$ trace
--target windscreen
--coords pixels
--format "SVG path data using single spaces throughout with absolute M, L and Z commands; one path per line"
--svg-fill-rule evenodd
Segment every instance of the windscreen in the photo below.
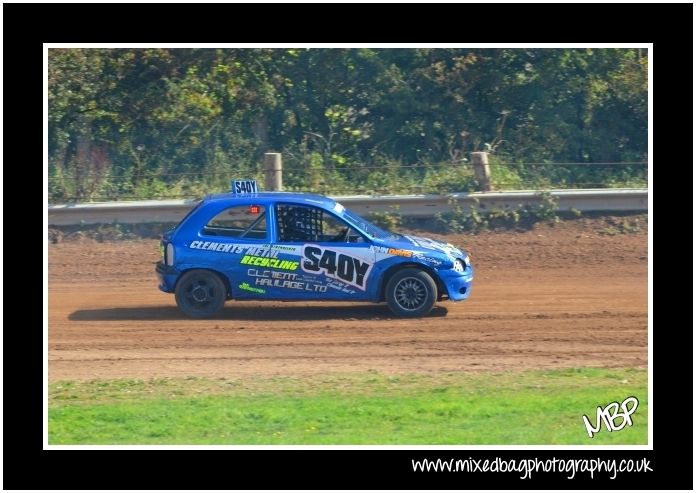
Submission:
M 369 221 L 363 218 L 357 214 L 341 206 L 339 206 L 343 209 L 342 214 L 345 218 L 352 222 L 371 237 L 384 240 L 389 239 L 397 239 L 398 235 L 378 227 Z

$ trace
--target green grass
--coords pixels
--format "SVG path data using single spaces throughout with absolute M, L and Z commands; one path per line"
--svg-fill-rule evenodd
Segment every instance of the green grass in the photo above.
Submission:
M 49 443 L 54 444 L 587 444 L 647 444 L 647 371 L 637 369 L 568 369 L 564 370 L 494 373 L 390 376 L 376 373 L 337 375 L 307 378 L 208 379 L 200 378 L 142 380 L 62 381 L 49 385 Z M 633 416 L 634 425 L 617 432 L 601 431 L 591 440 L 587 435 L 581 416 L 586 413 L 595 424 L 595 408 L 629 397 L 636 396 L 641 403 Z

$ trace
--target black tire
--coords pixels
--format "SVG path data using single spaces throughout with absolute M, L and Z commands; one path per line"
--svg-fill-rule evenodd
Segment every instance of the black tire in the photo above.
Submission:
M 225 302 L 227 295 L 227 291 L 223 282 L 218 275 L 210 271 L 204 270 L 191 270 L 182 275 L 177 284 L 175 292 L 175 299 L 180 310 L 185 314 L 193 318 L 205 318 L 213 316 L 221 309 Z
M 437 295 L 437 287 L 435 282 L 429 274 L 419 269 L 411 268 L 406 268 L 396 272 L 389 280 L 386 286 L 385 296 L 388 306 L 395 315 L 403 317 L 418 317 L 426 315 L 431 311 L 436 301 Z

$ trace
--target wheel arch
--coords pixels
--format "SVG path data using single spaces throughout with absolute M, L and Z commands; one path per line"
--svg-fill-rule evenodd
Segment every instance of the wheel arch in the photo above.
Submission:
M 391 277 L 400 270 L 408 268 L 415 268 L 426 272 L 433 280 L 437 288 L 437 300 L 441 300 L 443 296 L 447 294 L 447 291 L 442 281 L 433 268 L 416 262 L 404 262 L 389 267 L 381 276 L 379 288 L 379 301 L 386 301 L 386 287 Z

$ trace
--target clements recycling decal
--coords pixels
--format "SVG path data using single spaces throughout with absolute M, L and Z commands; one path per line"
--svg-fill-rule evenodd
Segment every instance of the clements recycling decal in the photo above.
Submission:
M 294 246 L 272 245 L 265 244 L 259 245 L 239 244 L 197 240 L 190 243 L 189 248 L 193 249 L 236 254 L 242 254 L 262 257 L 277 258 L 280 253 L 284 253 L 300 255 L 300 246 Z
M 297 269 L 299 262 L 295 261 L 283 260 L 276 258 L 262 257 L 250 255 L 246 255 L 241 259 L 240 264 L 274 268 L 293 271 Z
M 337 279 L 364 291 L 366 280 L 372 267 L 372 263 L 365 262 L 360 259 L 336 249 L 330 249 L 315 245 L 306 245 L 303 250 L 304 257 L 302 261 L 302 269 L 306 272 L 314 274 L 324 274 L 328 277 Z
M 224 243 L 204 241 L 199 241 L 198 240 L 191 242 L 189 248 L 194 249 L 213 251 L 219 252 L 232 253 L 243 253 L 243 246 L 230 243 Z

